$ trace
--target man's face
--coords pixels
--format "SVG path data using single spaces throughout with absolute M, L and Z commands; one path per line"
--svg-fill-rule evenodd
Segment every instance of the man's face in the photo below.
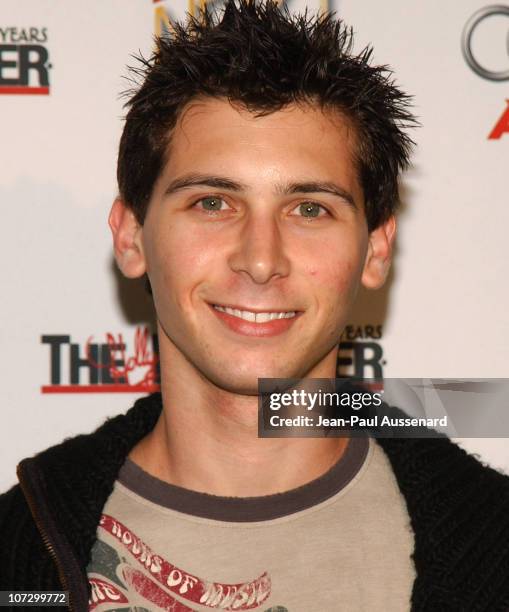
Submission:
M 330 363 L 335 364 L 337 345 L 361 281 L 370 243 L 364 211 L 363 196 L 353 161 L 355 135 L 344 119 L 310 106 L 291 106 L 259 119 L 247 111 L 234 108 L 225 100 L 205 99 L 189 104 L 172 133 L 168 161 L 155 186 L 143 227 L 139 230 L 140 248 L 151 283 L 159 325 L 161 351 L 167 346 L 182 353 L 204 377 L 221 388 L 241 394 L 256 394 L 258 377 L 317 377 L 330 375 Z M 283 318 L 266 322 L 259 313 L 284 313 Z M 227 312 L 226 307 L 246 311 L 243 317 Z

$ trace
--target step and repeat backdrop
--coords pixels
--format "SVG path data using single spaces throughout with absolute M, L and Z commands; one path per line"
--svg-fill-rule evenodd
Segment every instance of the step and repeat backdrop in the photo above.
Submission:
M 126 410 L 137 397 L 157 387 L 156 343 L 150 299 L 140 282 L 124 280 L 115 269 L 106 215 L 116 194 L 115 167 L 124 111 L 120 94 L 130 86 L 126 66 L 136 64 L 132 54 L 150 56 L 154 35 L 171 35 L 171 24 L 200 7 L 192 0 L 3 0 L 0 7 L 0 197 L 2 216 L 1 387 L 1 455 L 0 491 L 14 483 L 16 462 L 68 436 L 92 430 L 107 417 Z M 371 377 L 506 378 L 509 360 L 508 284 L 509 180 L 509 4 L 490 4 L 484 0 L 408 2 L 401 0 L 287 0 L 291 11 L 331 9 L 355 29 L 357 49 L 373 43 L 375 63 L 390 65 L 401 87 L 415 96 L 415 109 L 422 126 L 412 134 L 417 143 L 412 166 L 401 183 L 402 203 L 394 268 L 384 290 L 362 293 L 343 338 L 338 361 L 341 373 Z M 458 439 L 459 443 L 499 469 L 509 472 L 509 446 L 506 439 Z

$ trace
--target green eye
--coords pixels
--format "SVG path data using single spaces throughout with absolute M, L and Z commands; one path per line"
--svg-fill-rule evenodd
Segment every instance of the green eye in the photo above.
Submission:
M 204 209 L 208 211 L 220 211 L 223 201 L 221 198 L 215 197 L 207 197 L 200 200 Z
M 302 216 L 309 218 L 315 217 L 319 216 L 320 208 L 322 208 L 320 205 L 312 202 L 307 202 L 300 204 L 299 209 Z

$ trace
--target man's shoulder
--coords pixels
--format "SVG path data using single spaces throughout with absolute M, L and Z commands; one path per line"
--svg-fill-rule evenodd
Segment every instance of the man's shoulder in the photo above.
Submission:
M 41 575 L 54 570 L 35 521 L 49 515 L 57 521 L 59 534 L 68 541 L 79 560 L 83 563 L 94 540 L 96 527 L 104 504 L 111 491 L 120 468 L 133 445 L 154 427 L 162 407 L 160 395 L 154 394 L 139 400 L 125 413 L 109 418 L 92 433 L 76 435 L 21 461 L 17 468 L 19 483 L 0 495 L 0 567 L 9 569 L 8 574 L 2 575 L 1 584 L 23 586 L 27 577 L 22 570 L 37 563 L 42 564 L 38 571 Z
M 133 445 L 154 427 L 162 407 L 160 393 L 139 399 L 127 412 L 106 419 L 100 426 L 90 433 L 75 435 L 22 460 L 17 467 L 17 473 L 20 480 L 25 476 L 29 480 L 32 475 L 43 476 L 45 489 L 59 497 L 58 491 L 61 486 L 62 494 L 70 485 L 77 493 L 83 483 L 93 487 L 94 477 L 103 477 L 111 471 L 112 479 Z M 28 508 L 23 491 L 19 483 L 0 495 L 0 525 L 18 512 L 26 512 Z
M 428 498 L 431 504 L 434 498 L 441 496 L 442 502 L 447 499 L 452 505 L 460 495 L 467 497 L 485 494 L 489 491 L 500 495 L 500 502 L 509 500 L 509 477 L 490 466 L 478 456 L 469 452 L 445 436 L 436 437 L 399 439 L 376 439 L 388 457 L 399 485 L 408 501 L 418 498 L 420 506 Z
M 0 589 L 10 589 L 23 586 L 17 579 L 17 573 L 16 562 L 22 558 L 24 563 L 28 564 L 29 557 L 36 554 L 37 539 L 37 530 L 32 518 L 29 508 L 20 486 L 16 484 L 0 496 L 0 540 L 2 544 L 0 548 Z
M 8 538 L 20 532 L 27 519 L 31 519 L 31 513 L 27 502 L 20 485 L 16 484 L 0 495 L 0 539 L 4 544 Z M 1 545 L 0 550 L 5 552 L 6 547 Z
M 79 470 L 87 466 L 91 468 L 123 460 L 130 449 L 136 443 L 154 427 L 162 408 L 162 402 L 160 393 L 156 393 L 139 399 L 125 412 L 111 417 L 107 417 L 103 423 L 93 431 L 72 436 L 39 452 L 32 457 L 25 458 L 20 464 L 35 463 L 42 469 L 49 474 L 48 470 L 61 466 L 65 468 L 69 477 L 73 477 L 73 469 Z
M 440 610 L 443 602 L 455 602 L 454 609 L 474 609 L 472 601 L 477 603 L 475 609 L 505 610 L 509 604 L 509 477 L 494 469 L 446 437 L 407 439 L 378 439 L 377 441 L 386 453 L 405 501 L 415 538 L 414 562 L 419 574 L 413 594 L 422 593 Z
M 386 453 L 396 469 L 400 469 L 413 475 L 417 472 L 427 473 L 434 472 L 452 473 L 458 469 L 465 469 L 472 470 L 478 474 L 484 474 L 499 481 L 502 485 L 509 484 L 509 476 L 506 475 L 490 466 L 478 455 L 470 452 L 446 436 L 435 433 L 436 435 L 426 437 L 400 438 L 377 438 L 377 441 Z
M 427 551 L 432 556 L 442 547 L 446 549 L 449 542 L 463 542 L 467 548 L 472 546 L 481 551 L 492 537 L 490 533 L 497 533 L 500 541 L 504 541 L 507 549 L 503 555 L 509 563 L 509 477 L 485 463 L 479 456 L 472 454 L 445 436 L 434 438 L 376 439 L 387 455 L 401 492 L 405 500 L 411 524 L 421 551 Z M 461 547 L 455 544 L 457 554 L 461 553 Z
M 0 495 L 0 528 L 11 517 L 19 516 L 19 514 L 25 512 L 27 509 L 27 505 L 19 484 L 16 484 Z
M 462 491 L 466 494 L 481 489 L 498 490 L 502 495 L 509 494 L 509 477 L 489 465 L 478 455 L 471 453 L 445 435 L 432 429 L 417 428 L 412 436 L 378 437 L 377 441 L 387 455 L 399 485 L 406 497 L 417 495 L 421 499 L 426 495 L 442 494 L 447 498 L 449 493 Z M 398 408 L 389 405 L 390 416 L 409 416 Z

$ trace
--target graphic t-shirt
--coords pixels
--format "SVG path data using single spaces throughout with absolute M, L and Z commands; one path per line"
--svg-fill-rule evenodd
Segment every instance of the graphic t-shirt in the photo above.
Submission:
M 125 462 L 103 511 L 87 571 L 91 587 L 90 610 L 97 612 L 139 612 L 164 610 L 178 612 L 231 610 L 265 612 L 408 612 L 415 573 L 412 557 L 414 541 L 405 504 L 385 453 L 371 438 L 351 438 L 340 460 L 322 476 L 300 487 L 273 495 L 243 498 L 214 496 L 171 485 L 151 476 L 129 459 Z

